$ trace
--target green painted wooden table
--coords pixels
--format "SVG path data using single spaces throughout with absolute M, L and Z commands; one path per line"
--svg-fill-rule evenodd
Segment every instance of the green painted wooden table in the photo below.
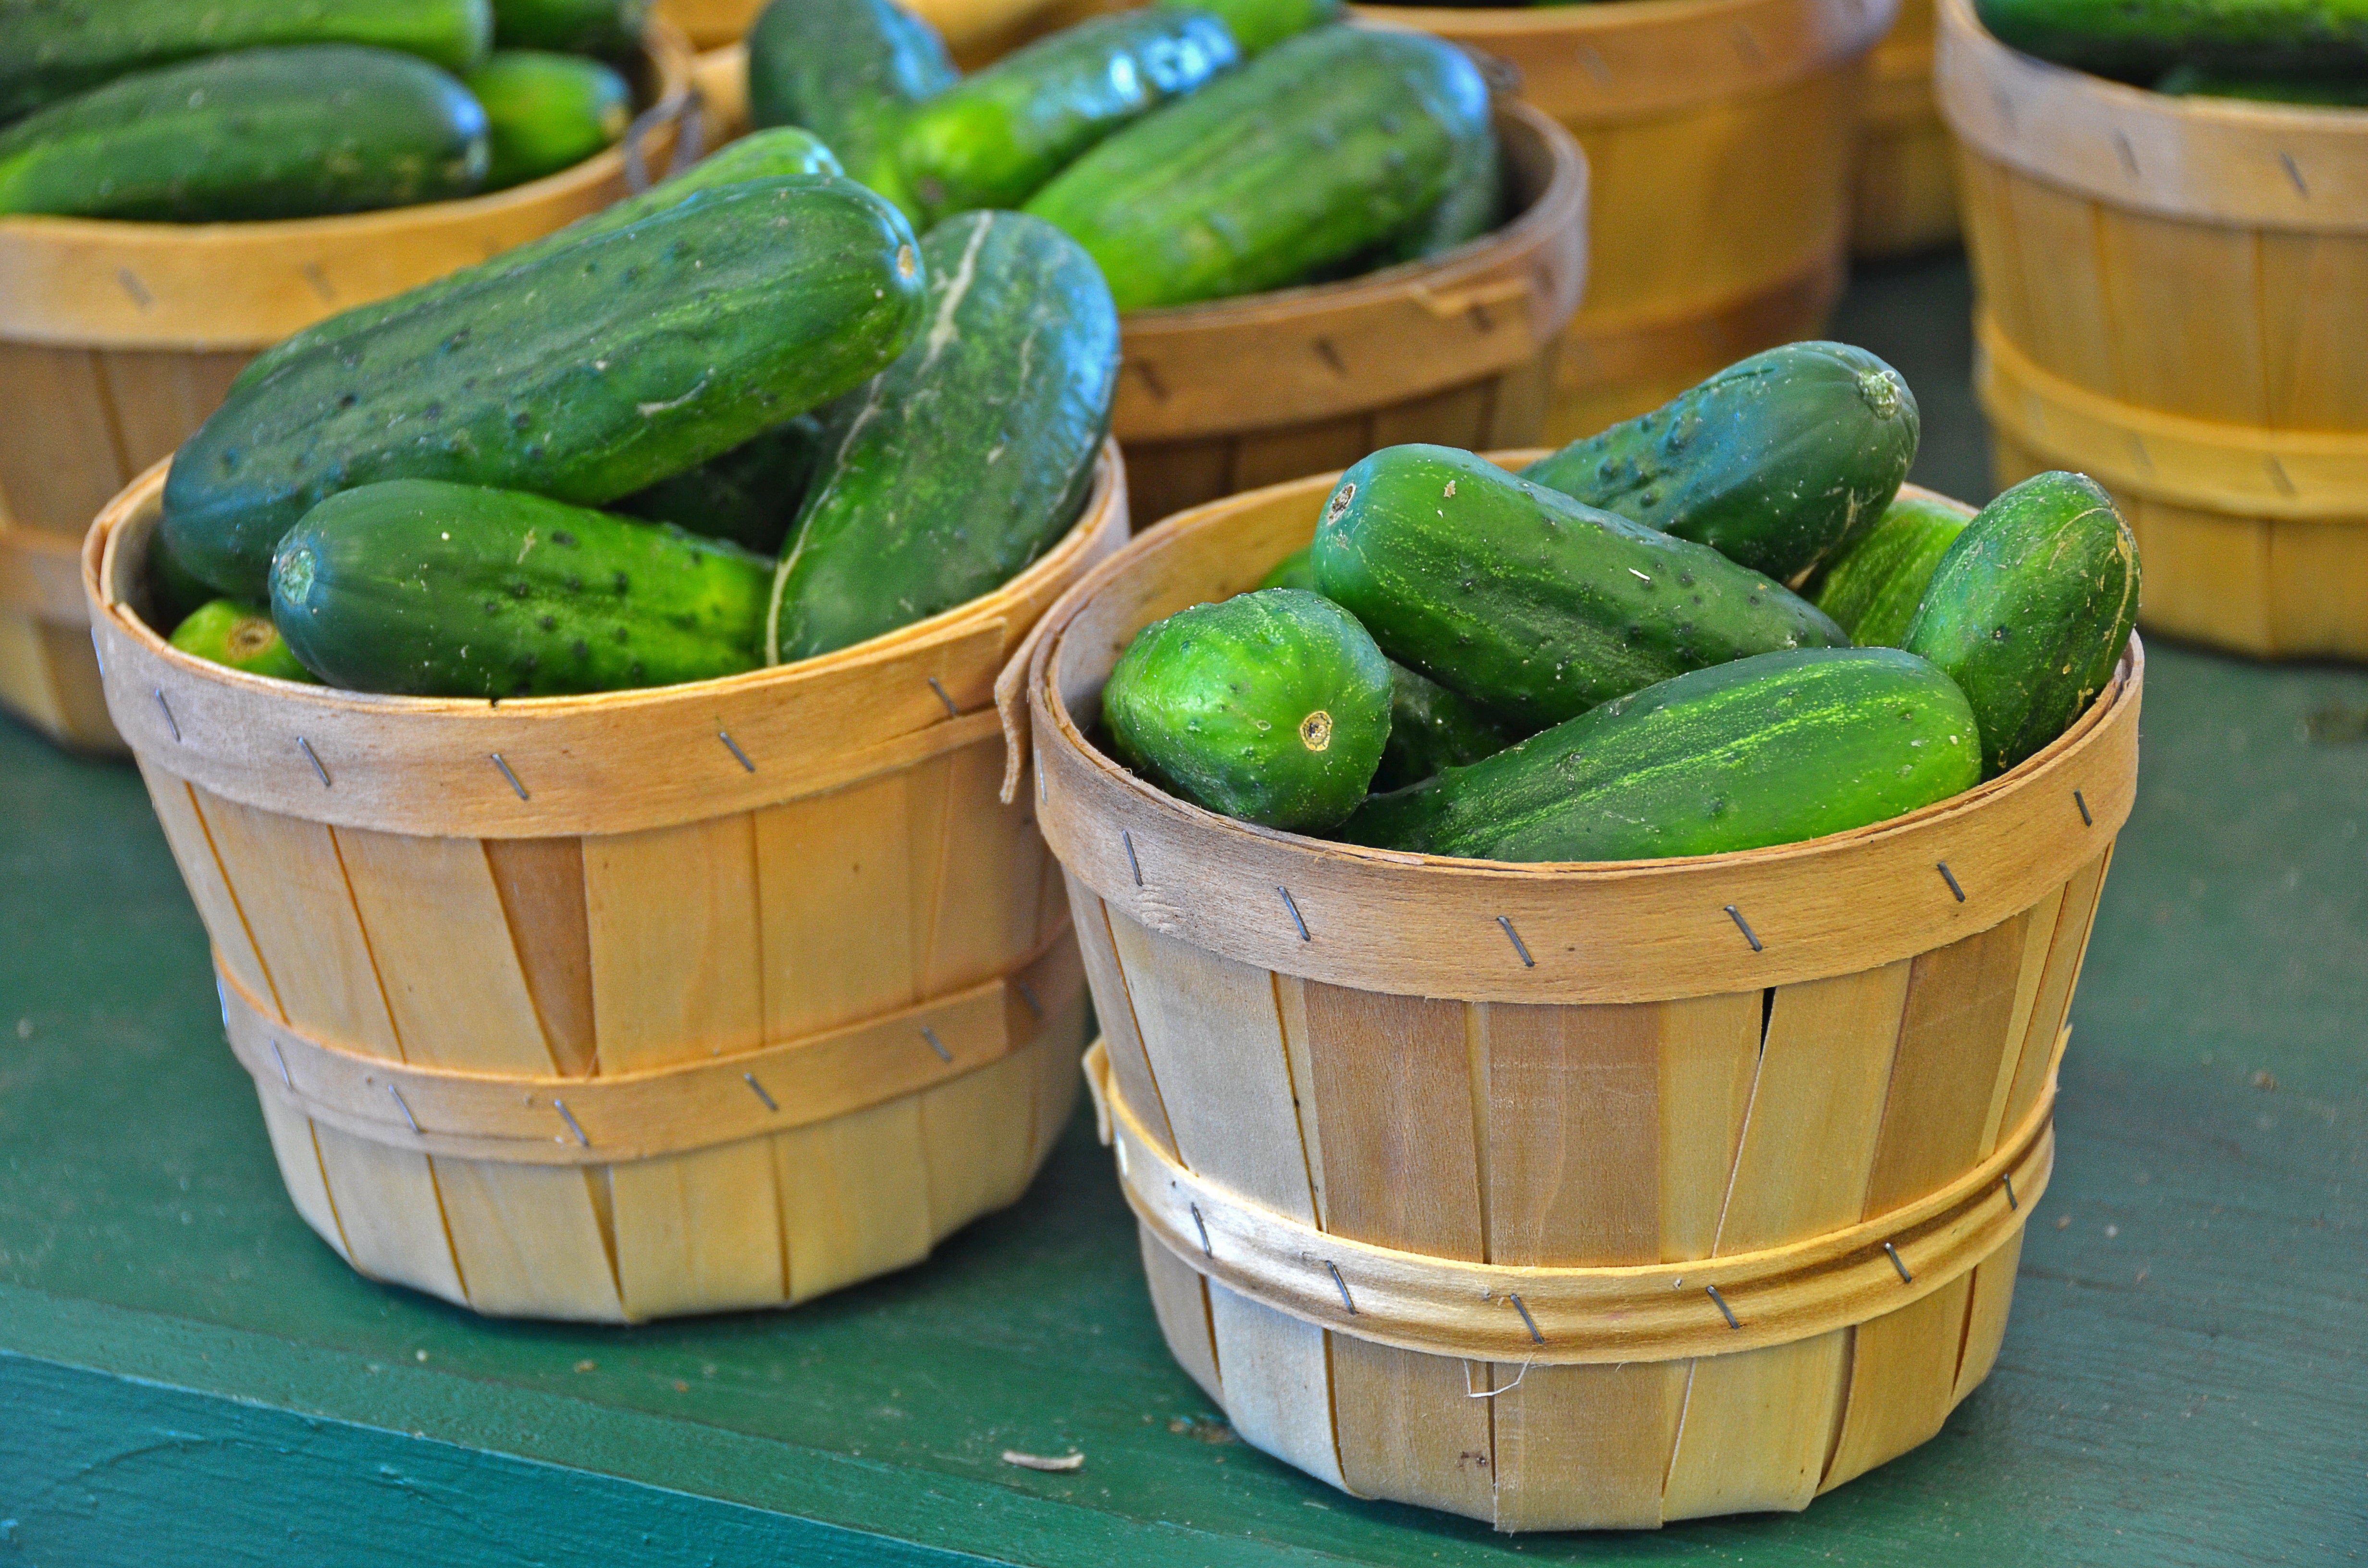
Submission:
M 1702 1523 L 1634 1537 L 1500 1538 L 1466 1522 L 1350 1501 L 1235 1442 L 1160 1347 L 1108 1158 L 1078 1123 L 1020 1210 L 980 1222 L 916 1270 L 789 1312 L 609 1330 L 493 1323 L 353 1276 L 302 1227 L 282 1195 L 249 1087 L 222 1042 L 201 934 L 131 768 L 68 759 L 0 725 L 0 1567 L 180 1563 L 802 1563 L 1448 1564 L 1636 1558 L 1776 1563 L 2338 1563 L 2368 1556 L 2368 672 L 2263 668 L 2158 646 L 2151 650 L 2140 799 L 2116 859 L 2078 1003 L 2060 1110 L 2061 1164 L 2032 1233 L 1998 1369 L 1931 1444 L 1797 1515 Z M 1923 392 L 1929 439 L 1918 478 L 1968 496 L 1987 493 L 1965 378 L 1964 271 L 1947 261 L 1861 279 L 1837 330 L 1895 358 Z M 1076 1473 L 1030 1473 L 1001 1462 L 1005 1449 L 1087 1456 Z

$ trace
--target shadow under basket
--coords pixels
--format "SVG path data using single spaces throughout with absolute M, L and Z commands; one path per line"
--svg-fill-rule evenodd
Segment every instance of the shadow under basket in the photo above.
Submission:
M 1062 864 L 1104 1039 L 1088 1059 L 1167 1343 L 1247 1441 L 1352 1494 L 1422 1504 L 1518 1530 L 1632 1528 L 1737 1511 L 1792 1510 L 1930 1438 L 1992 1366 L 2008 1316 L 2022 1230 L 2052 1172 L 2055 1067 L 2094 907 L 2135 786 L 2143 652 L 2135 638 L 2114 681 L 2066 735 L 2001 778 L 1897 820 L 1802 844 L 1688 859 L 1597 865 L 1509 865 L 1365 850 L 1238 824 L 1159 793 L 1093 749 L 1083 735 L 1119 651 L 1150 620 L 1246 588 L 1312 534 L 1329 475 L 1186 512 L 1090 573 L 1044 619 L 1027 676 L 1041 824 Z
M 493 1314 L 604 1321 L 793 1303 L 918 1260 L 959 1225 L 1020 1198 L 1073 1105 L 1087 1001 L 1058 879 L 1028 806 L 999 803 L 1007 760 L 993 683 L 1048 604 L 1127 535 L 1123 467 L 1111 445 L 1077 527 L 1019 577 L 962 608 L 835 653 L 736 676 L 652 689 L 497 702 L 375 696 L 267 680 L 193 659 L 162 642 L 139 616 L 165 469 L 152 469 L 99 516 L 81 561 L 114 718 L 131 748 L 211 940 L 231 1047 L 254 1078 L 288 1192 L 304 1220 L 357 1270 Z

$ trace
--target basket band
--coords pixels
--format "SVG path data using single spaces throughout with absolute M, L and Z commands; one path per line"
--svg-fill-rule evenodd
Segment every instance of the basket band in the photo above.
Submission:
M 454 1071 L 374 1056 L 291 1029 L 217 963 L 216 971 L 230 1045 L 264 1096 L 312 1119 L 376 1143 L 421 1153 L 517 1165 L 609 1165 L 710 1147 L 825 1121 L 930 1088 L 996 1062 L 1034 1040 L 1042 1025 L 1078 1002 L 1084 985 L 1081 961 L 1065 928 L 1043 951 L 1012 974 L 880 1018 L 750 1051 L 611 1076 L 545 1077 Z
M 2035 1106 L 1988 1158 L 1946 1187 L 1875 1220 L 1772 1249 L 1684 1262 L 1619 1267 L 1516 1267 L 1451 1260 L 1351 1241 L 1270 1211 L 1187 1169 L 1152 1142 L 1111 1080 L 1106 1050 L 1098 1040 L 1085 1060 L 1105 1142 L 1115 1142 L 1121 1187 L 1139 1219 L 1176 1257 L 1209 1278 L 1286 1315 L 1360 1339 L 1430 1355 L 1515 1364 L 1566 1365 L 1668 1360 L 1768 1348 L 1864 1322 L 1912 1303 L 1963 1276 L 2009 1240 L 2044 1192 L 2053 1166 L 2055 1071 L 2069 1029 L 2061 1033 Z
M 79 535 L 53 534 L 36 528 L 0 526 L 0 608 L 18 612 L 46 623 L 72 627 L 88 626 L 88 613 L 81 587 L 79 562 L 81 541 Z
M 1987 417 L 2025 449 L 2090 473 L 2115 490 L 2200 511 L 2291 521 L 2368 524 L 2368 431 L 2289 431 L 2177 415 L 2126 403 L 2066 380 L 2034 363 L 1984 311 L 1976 317 L 1976 391 Z

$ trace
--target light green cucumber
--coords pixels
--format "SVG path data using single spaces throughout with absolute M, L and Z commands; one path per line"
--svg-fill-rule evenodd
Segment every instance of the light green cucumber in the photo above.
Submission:
M 499 49 L 461 79 L 486 110 L 491 155 L 485 179 L 486 189 L 502 189 L 567 169 L 618 142 L 632 118 L 631 90 L 620 74 L 598 60 L 544 51 Z
M 199 607 L 181 620 L 168 640 L 175 648 L 200 658 L 249 674 L 307 684 L 319 684 L 319 679 L 294 656 L 275 626 L 267 608 L 219 597 Z
M 1902 646 L 1924 589 L 1940 562 L 1969 520 L 1969 514 L 1954 504 L 1933 498 L 1903 496 L 1892 502 L 1875 528 L 1847 548 L 1824 571 L 1813 600 L 1861 646 Z

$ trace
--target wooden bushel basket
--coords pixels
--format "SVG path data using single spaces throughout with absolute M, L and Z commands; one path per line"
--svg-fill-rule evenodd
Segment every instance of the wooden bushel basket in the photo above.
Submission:
M 1328 475 L 1185 513 L 1093 571 L 1045 618 L 1026 677 L 1042 827 L 1063 865 L 1104 1039 L 1089 1060 L 1167 1344 L 1247 1441 L 1349 1493 L 1446 1508 L 1510 1530 L 1645 1527 L 1705 1515 L 1793 1508 L 1926 1440 L 1992 1366 L 2008 1314 L 2021 1233 L 2052 1170 L 2055 1064 L 2095 903 L 2135 784 L 2142 653 L 2135 638 L 2116 681 L 2066 736 L 2004 778 L 1900 819 L 1811 842 L 1732 855 L 1609 865 L 1502 865 L 1367 850 L 1239 824 L 1155 791 L 1084 739 L 1107 674 L 1137 628 L 1182 608 L 1238 592 L 1311 536 Z
M 917 1260 L 955 1227 L 1020 1197 L 1073 1104 L 1086 999 L 1059 882 L 1028 807 L 999 804 L 1006 756 L 992 683 L 1047 604 L 1127 535 L 1123 470 L 1110 447 L 1083 519 L 1055 549 L 1002 588 L 953 611 L 829 655 L 727 678 L 641 691 L 495 702 L 376 696 L 265 681 L 180 654 L 139 619 L 165 468 L 153 469 L 100 515 L 81 558 L 112 715 L 131 746 L 211 941 L 231 1046 L 254 1078 L 289 1193 L 307 1222 L 356 1269 L 495 1314 L 608 1321 L 792 1303 Z
M 1184 507 L 1326 468 L 1345 467 L 1381 447 L 1416 440 L 1471 447 L 1527 445 L 1541 438 L 1550 389 L 1553 345 L 1577 308 L 1588 265 L 1588 170 L 1574 141 L 1549 119 L 1523 103 L 1499 104 L 1497 123 L 1519 218 L 1500 230 L 1443 256 L 1340 282 L 1126 314 L 1113 431 L 1125 449 L 1136 516 L 1155 521 Z
M 1942 0 L 1937 77 L 1943 112 L 1958 141 L 1964 219 L 1978 297 L 1976 390 L 1990 422 L 2000 483 L 2058 466 L 2086 471 L 2113 492 L 2136 536 L 2147 568 L 2140 619 L 2149 629 L 2258 655 L 2368 658 L 2368 112 L 2161 96 L 2044 63 L 2005 48 L 1983 30 L 1964 0 Z
M 1623 0 L 1619 4 L 1509 8 L 1357 7 L 1360 18 L 1424 29 L 1508 62 L 1521 74 L 1524 97 L 1576 133 L 1592 170 L 1592 233 L 1587 300 L 1563 340 L 1545 437 L 1560 444 L 1648 409 L 1748 352 L 1816 334 L 1843 282 L 1864 57 L 1890 26 L 1898 0 Z
M 1936 22 L 1932 0 L 1902 0 L 1897 22 L 1871 55 L 1852 207 L 1851 247 L 1855 255 L 1878 258 L 1908 255 L 1953 243 L 1960 234 L 1952 145 L 1935 99 L 1932 78 Z
M 234 375 L 261 349 L 339 311 L 412 288 L 552 232 L 626 195 L 636 170 L 656 178 L 674 156 L 689 109 L 689 52 L 677 33 L 657 28 L 648 44 L 655 102 L 623 143 L 551 176 L 487 196 L 337 217 L 222 224 L 151 223 L 44 217 L 0 217 L 0 388 L 6 388 L 7 417 L 0 420 L 0 706 L 70 746 L 120 752 L 104 704 L 79 578 L 79 547 L 93 517 L 142 472 L 171 452 L 217 407 Z

